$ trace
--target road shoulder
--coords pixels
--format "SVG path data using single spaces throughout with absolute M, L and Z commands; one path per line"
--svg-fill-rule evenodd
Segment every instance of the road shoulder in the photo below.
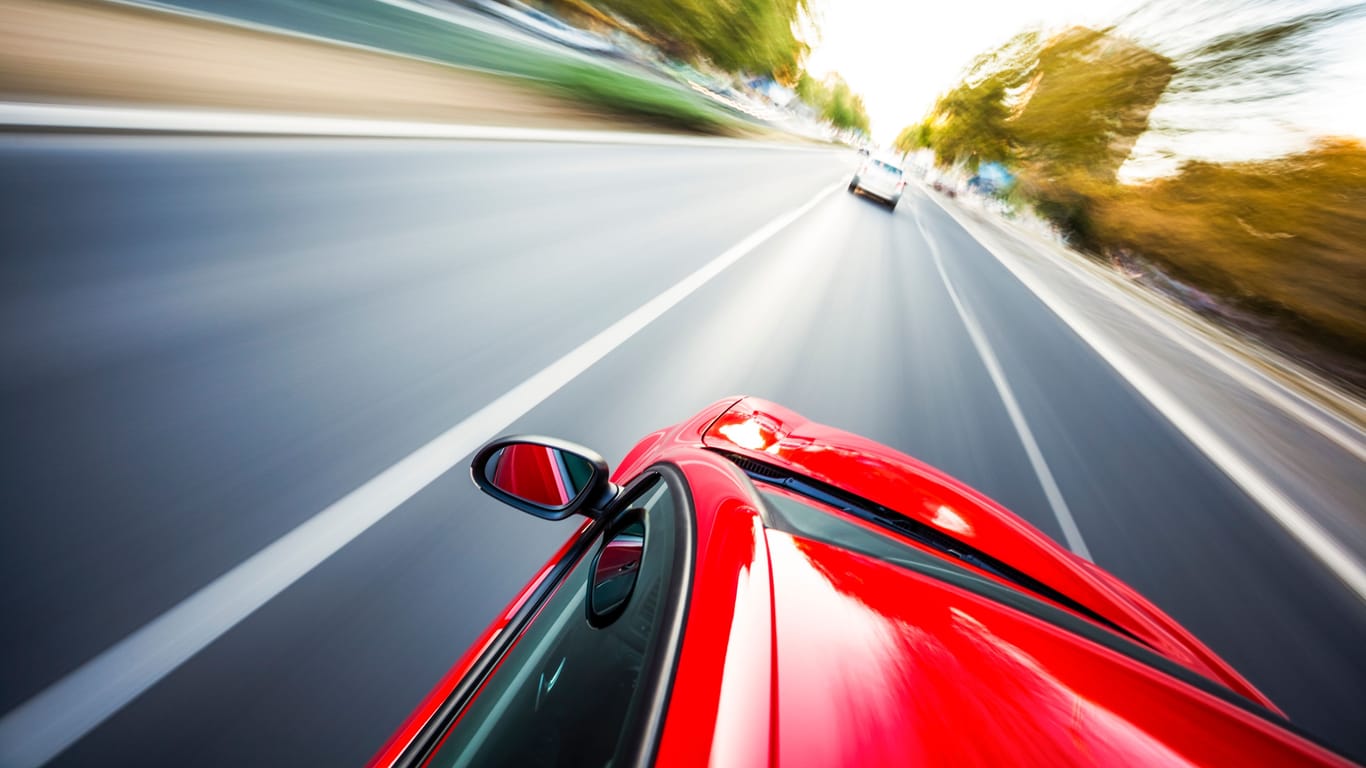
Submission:
M 1313 399 L 1242 356 L 1235 348 L 1217 346 L 1223 332 L 1160 301 L 1085 264 L 1083 257 L 924 187 L 923 192 L 974 238 L 1120 374 L 1199 449 L 1362 598 L 1366 600 L 1366 522 L 1360 510 L 1360 480 L 1366 447 L 1360 423 L 1325 406 L 1319 398 L 1341 399 L 1339 407 L 1354 415 L 1360 407 L 1347 393 L 1329 391 Z

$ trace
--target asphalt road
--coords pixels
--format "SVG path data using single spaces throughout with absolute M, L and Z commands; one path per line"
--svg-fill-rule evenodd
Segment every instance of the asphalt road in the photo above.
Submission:
M 0 713 L 7 713 L 772 221 L 845 180 L 854 160 L 845 153 L 508 143 L 8 135 L 0 138 L 0 413 L 5 442 L 0 511 Z M 980 350 L 986 340 L 1094 559 L 1146 594 L 1236 666 L 1306 729 L 1360 759 L 1366 758 L 1366 619 L 1363 604 L 922 191 L 911 190 L 895 213 L 838 189 L 503 430 L 553 434 L 594 447 L 617 462 L 637 438 L 730 393 L 756 394 L 908 452 L 968 481 L 1061 541 L 1062 529 Z M 344 765 L 364 762 L 568 532 L 565 525 L 539 522 L 480 496 L 461 463 L 419 492 L 58 756 L 55 765 Z

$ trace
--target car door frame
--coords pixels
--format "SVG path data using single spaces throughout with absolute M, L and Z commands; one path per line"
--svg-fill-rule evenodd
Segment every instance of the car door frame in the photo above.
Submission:
M 574 568 L 601 548 L 605 535 L 656 476 L 667 485 L 674 504 L 674 548 L 665 603 L 660 607 L 660 644 L 640 676 L 650 687 L 645 705 L 639 708 L 639 721 L 628 726 L 638 734 L 633 750 L 622 756 L 621 765 L 649 766 L 658 748 L 677 667 L 692 588 L 696 542 L 696 515 L 692 490 L 683 471 L 667 462 L 651 465 L 630 480 L 604 514 L 582 526 L 510 604 L 501 627 L 490 627 L 491 636 L 471 649 L 476 658 L 459 662 L 453 672 L 464 669 L 453 682 L 449 680 L 428 696 L 442 700 L 420 726 L 411 722 L 369 765 L 396 768 L 418 768 L 428 762 L 497 669 L 536 620 L 549 600 L 564 584 Z M 405 744 L 399 743 L 405 733 L 411 733 Z

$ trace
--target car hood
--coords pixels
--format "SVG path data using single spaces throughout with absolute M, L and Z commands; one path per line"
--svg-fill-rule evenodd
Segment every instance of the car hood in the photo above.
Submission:
M 1266 765 L 1347 764 L 1331 753 L 1242 709 L 1102 647 L 985 598 L 876 559 L 771 529 L 766 534 L 773 589 L 775 765 L 1048 765 L 1228 765 L 1244 763 L 1250 754 Z
M 700 438 L 704 447 L 773 466 L 836 488 L 878 504 L 1001 561 L 1063 595 L 1115 625 L 1156 652 L 1189 669 L 1210 678 L 1265 707 L 1276 710 L 1269 700 L 1177 623 L 1117 579 L 1059 546 L 1052 539 L 987 497 L 938 470 L 875 441 L 811 421 L 783 407 L 756 397 L 737 398 L 706 426 Z

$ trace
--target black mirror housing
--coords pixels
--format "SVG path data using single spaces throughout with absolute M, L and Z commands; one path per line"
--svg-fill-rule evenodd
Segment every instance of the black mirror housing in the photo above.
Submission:
M 504 503 L 534 516 L 549 520 L 562 520 L 578 512 L 594 518 L 617 493 L 609 480 L 609 469 L 605 459 L 595 452 L 571 442 L 540 436 L 507 436 L 492 440 L 476 451 L 471 467 L 472 481 L 484 492 Z

